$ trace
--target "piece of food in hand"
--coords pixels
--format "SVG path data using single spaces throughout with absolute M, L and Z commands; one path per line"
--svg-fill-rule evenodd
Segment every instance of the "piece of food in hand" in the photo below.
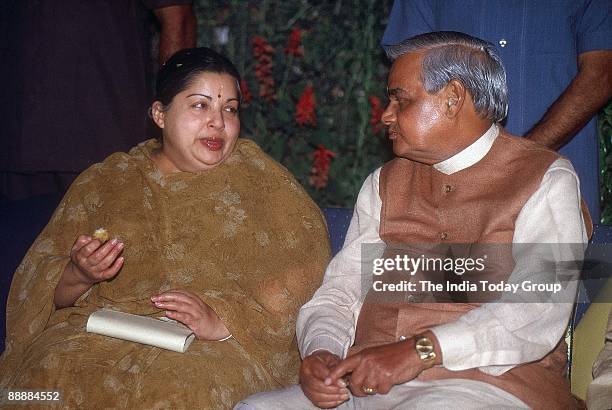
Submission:
M 104 243 L 109 240 L 109 235 L 105 228 L 99 228 L 94 231 L 93 236 L 96 240 L 97 239 L 103 243 Z

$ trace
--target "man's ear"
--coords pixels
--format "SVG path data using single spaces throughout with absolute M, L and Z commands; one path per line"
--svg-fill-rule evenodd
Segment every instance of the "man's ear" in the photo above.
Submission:
M 462 83 L 456 80 L 452 80 L 443 88 L 443 94 L 445 101 L 445 113 L 448 118 L 453 118 L 460 112 L 463 105 L 467 96 L 466 88 Z
M 162 129 L 163 129 L 165 124 L 164 125 L 165 112 L 163 104 L 159 101 L 155 101 L 152 105 L 150 109 L 150 115 L 153 120 L 156 124 L 156 125 Z

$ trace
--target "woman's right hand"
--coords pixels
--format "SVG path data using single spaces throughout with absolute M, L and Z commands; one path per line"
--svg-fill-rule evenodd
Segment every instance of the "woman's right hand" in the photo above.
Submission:
M 91 288 L 96 283 L 110 279 L 117 275 L 124 262 L 124 258 L 119 256 L 125 245 L 114 238 L 103 244 L 98 240 L 86 235 L 80 235 L 76 240 L 70 252 L 70 261 L 66 266 L 55 289 L 54 296 L 54 303 L 57 309 L 68 307 L 73 305 L 75 301 Z
M 99 282 L 110 279 L 117 275 L 123 264 L 124 258 L 119 256 L 125 245 L 116 239 L 110 240 L 103 244 L 99 240 L 87 235 L 80 235 L 76 240 L 71 250 L 70 255 L 72 265 L 81 278 L 83 282 L 92 285 Z

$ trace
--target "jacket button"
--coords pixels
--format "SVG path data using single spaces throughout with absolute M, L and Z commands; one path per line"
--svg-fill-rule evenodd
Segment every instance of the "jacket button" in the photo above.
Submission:
M 452 186 L 447 184 L 448 185 L 444 185 L 444 192 L 446 193 L 450 193 L 453 189 L 453 187 Z
M 405 335 L 404 337 L 403 335 L 399 337 L 400 342 L 401 341 L 405 341 L 407 339 Z
M 448 234 L 446 232 L 442 232 L 440 235 L 440 239 L 442 240 L 446 240 L 448 238 Z

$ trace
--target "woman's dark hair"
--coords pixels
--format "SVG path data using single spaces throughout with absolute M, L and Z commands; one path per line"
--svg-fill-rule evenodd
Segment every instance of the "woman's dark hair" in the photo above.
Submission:
M 205 47 L 184 49 L 177 52 L 167 61 L 161 67 L 157 77 L 155 101 L 160 101 L 164 107 L 169 106 L 174 96 L 186 89 L 198 74 L 205 72 L 222 73 L 231 75 L 236 81 L 240 101 L 242 100 L 242 96 L 240 88 L 240 76 L 237 69 L 229 59 L 209 48 Z

